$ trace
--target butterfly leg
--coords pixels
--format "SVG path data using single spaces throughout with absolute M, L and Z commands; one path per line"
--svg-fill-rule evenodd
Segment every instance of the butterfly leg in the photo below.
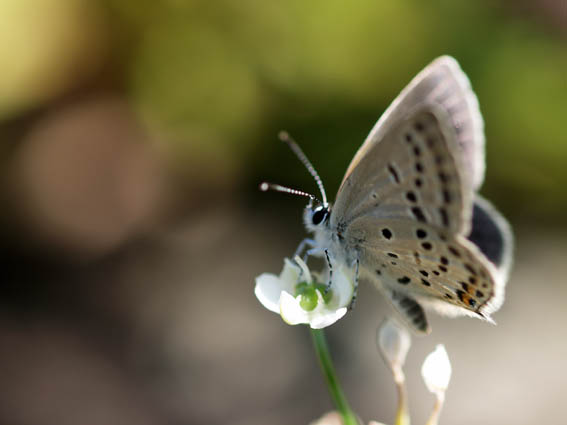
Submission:
M 296 250 L 293 256 L 294 259 L 296 256 L 300 256 L 306 247 L 313 248 L 315 245 L 315 241 L 312 239 L 306 238 L 301 241 Z M 305 262 L 310 253 L 308 253 L 312 250 L 307 250 L 302 258 Z
M 356 302 L 358 293 L 359 273 L 359 261 L 358 259 L 356 260 L 355 273 L 354 282 L 353 295 L 350 303 L 348 307 L 349 311 L 353 309 L 354 309 Z
M 332 264 L 330 260 L 329 254 L 327 249 L 324 250 L 329 269 L 329 280 L 325 289 L 324 293 L 327 294 L 331 288 L 332 283 L 332 279 L 333 271 Z

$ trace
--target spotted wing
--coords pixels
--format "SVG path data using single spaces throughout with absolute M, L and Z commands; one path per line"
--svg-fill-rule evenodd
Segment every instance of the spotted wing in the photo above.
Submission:
M 457 150 L 454 131 L 449 116 L 438 104 L 423 104 L 411 111 L 385 134 L 381 141 L 370 146 L 365 155 L 346 178 L 338 194 L 331 217 L 331 226 L 340 229 L 349 226 L 352 233 L 355 220 L 402 219 L 434 226 L 446 234 L 467 234 L 470 223 L 473 190 L 467 178 L 463 174 L 464 161 Z
M 414 329 L 419 334 L 428 334 L 431 330 L 427 321 L 426 315 L 421 305 L 416 300 L 409 296 L 398 291 L 393 290 L 389 292 L 390 297 L 389 298 L 394 308 L 401 316 L 403 320 L 409 328 Z
M 422 240 L 416 240 L 414 236 L 401 231 L 386 244 L 370 239 L 359 246 L 360 261 L 366 275 L 387 292 L 397 292 L 414 298 L 422 304 L 443 314 L 452 315 L 469 315 L 489 319 L 492 312 L 501 307 L 505 281 L 498 272 L 498 268 L 486 258 L 479 248 L 467 239 L 459 235 L 447 238 L 436 233 L 437 229 L 429 225 L 412 226 L 410 223 L 408 231 L 413 231 L 424 236 Z M 386 223 L 390 227 L 394 227 L 397 223 Z M 404 227 L 409 223 L 399 223 Z
M 355 252 L 365 274 L 373 279 L 389 293 L 402 294 L 448 314 L 470 314 L 486 318 L 501 305 L 504 282 L 499 276 L 497 268 L 474 242 L 468 239 L 473 221 L 473 187 L 464 168 L 464 161 L 456 142 L 456 132 L 449 114 L 437 104 L 423 104 L 410 111 L 384 134 L 379 143 L 372 144 L 345 180 L 331 217 L 331 227 L 337 230 L 338 237 L 348 252 Z
M 442 56 L 435 60 L 417 75 L 392 103 L 380 118 L 351 162 L 344 177 L 343 182 L 357 166 L 360 161 L 375 144 L 380 143 L 386 133 L 417 106 L 426 103 L 433 103 L 439 105 L 448 115 L 451 127 L 455 129 L 455 141 L 460 154 L 465 160 L 463 172 L 472 183 L 473 189 L 478 189 L 483 182 L 485 169 L 484 150 L 484 123 L 480 112 L 477 98 L 472 89 L 468 79 L 455 59 L 449 56 Z

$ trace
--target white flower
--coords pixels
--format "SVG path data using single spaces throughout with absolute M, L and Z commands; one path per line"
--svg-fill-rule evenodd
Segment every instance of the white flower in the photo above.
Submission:
M 411 345 L 411 338 L 409 333 L 406 328 L 400 325 L 392 319 L 388 317 L 382 324 L 378 330 L 377 338 L 378 346 L 386 362 L 392 370 L 396 382 L 403 381 L 403 374 L 402 369 L 408 352 Z
M 352 273 L 342 267 L 334 267 L 331 290 L 325 294 L 325 284 L 315 281 L 306 265 L 299 256 L 295 256 L 295 263 L 286 258 L 284 262 L 284 268 L 279 276 L 268 273 L 264 273 L 256 278 L 255 295 L 265 308 L 273 312 L 279 313 L 284 321 L 290 325 L 303 324 L 309 324 L 311 328 L 318 329 L 326 327 L 334 323 L 345 315 L 353 294 L 353 284 Z
M 449 383 L 452 371 L 450 362 L 446 351 L 443 345 L 439 344 L 434 351 L 427 356 L 422 367 L 422 376 L 429 391 L 435 394 L 439 398 L 443 397 Z
M 411 338 L 407 329 L 396 322 L 392 318 L 387 318 L 380 326 L 377 333 L 377 345 L 385 361 L 390 367 L 392 371 L 398 394 L 398 405 L 396 417 L 396 425 L 409 425 L 410 421 L 407 392 L 405 386 L 405 376 L 402 369 L 411 344 Z

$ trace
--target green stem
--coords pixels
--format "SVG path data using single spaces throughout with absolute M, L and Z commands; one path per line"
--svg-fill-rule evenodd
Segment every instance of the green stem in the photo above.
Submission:
M 352 412 L 340 385 L 339 381 L 334 368 L 326 340 L 324 332 L 322 329 L 311 329 L 311 333 L 314 346 L 321 369 L 327 383 L 328 389 L 335 405 L 342 417 L 344 425 L 360 425 L 354 413 Z

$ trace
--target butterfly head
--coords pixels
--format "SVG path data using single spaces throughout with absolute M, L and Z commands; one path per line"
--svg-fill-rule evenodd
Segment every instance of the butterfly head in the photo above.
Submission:
M 280 140 L 288 145 L 312 176 L 317 184 L 321 194 L 322 200 L 317 199 L 314 195 L 300 190 L 290 188 L 280 185 L 263 182 L 260 186 L 260 190 L 264 191 L 271 190 L 307 197 L 309 198 L 309 202 L 304 212 L 304 222 L 308 230 L 314 232 L 329 226 L 329 219 L 331 207 L 327 199 L 323 184 L 316 170 L 303 152 L 293 139 L 285 132 L 280 132 L 279 136 Z
M 312 202 L 310 202 L 305 209 L 304 214 L 304 221 L 306 228 L 310 231 L 315 232 L 319 229 L 324 228 L 329 226 L 330 208 L 330 204 L 322 203 L 314 207 Z

